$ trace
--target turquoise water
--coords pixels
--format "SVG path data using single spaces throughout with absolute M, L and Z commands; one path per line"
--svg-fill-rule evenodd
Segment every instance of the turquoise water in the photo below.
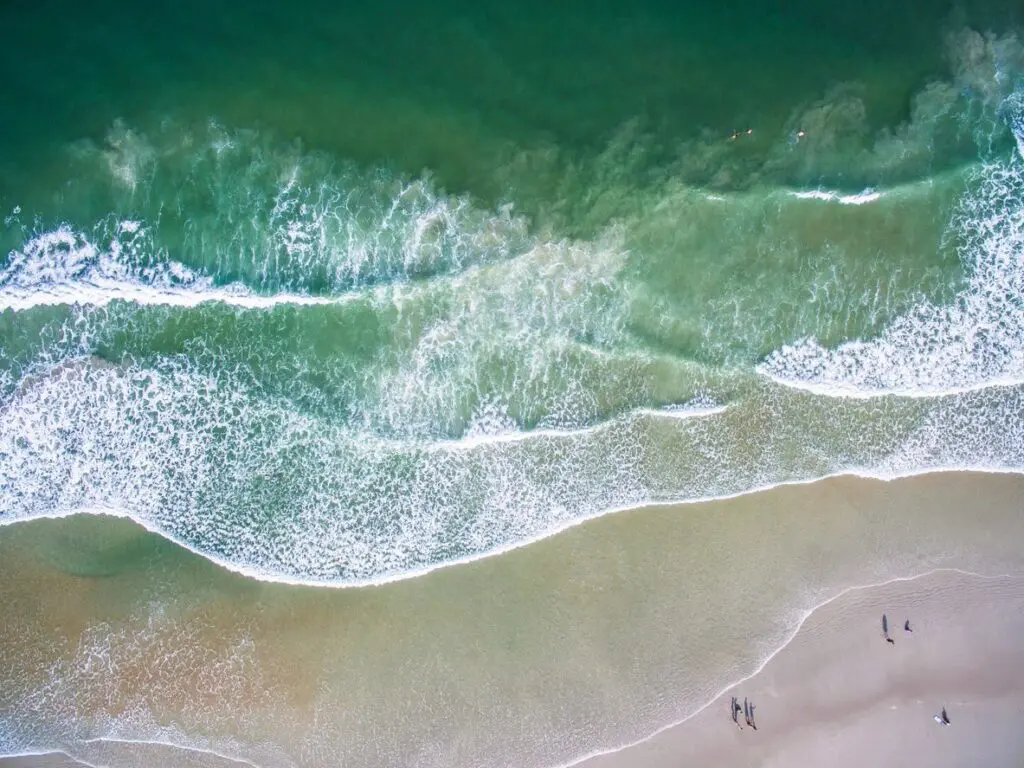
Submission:
M 1024 53 L 1006 9 L 895 14 L 876 3 L 853 11 L 800 2 L 782 14 L 752 6 L 746 14 L 691 7 L 502 8 L 462 5 L 344 11 L 332 5 L 258 6 L 242 14 L 217 4 L 128 8 L 113 5 L 5 11 L 4 69 L 12 118 L 0 128 L 3 260 L 0 264 L 0 515 L 5 521 L 86 511 L 126 515 L 224 564 L 265 578 L 345 584 L 391 578 L 526 542 L 588 517 L 642 503 L 715 497 L 848 471 L 887 476 L 943 467 L 1019 469 L 1024 183 L 1020 156 Z

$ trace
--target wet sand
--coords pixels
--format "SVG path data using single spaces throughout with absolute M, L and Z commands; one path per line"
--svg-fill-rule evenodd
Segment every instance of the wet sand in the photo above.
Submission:
M 911 580 L 849 591 L 811 614 L 795 637 L 754 676 L 729 689 L 692 718 L 633 747 L 579 763 L 582 768 L 685 766 L 907 766 L 1016 765 L 1024 758 L 1024 732 L 1018 727 L 1024 703 L 1024 577 L 987 578 L 945 570 Z M 732 696 L 755 703 L 754 729 L 747 725 L 742 710 L 735 726 L 729 716 Z M 883 637 L 879 620 L 884 610 L 889 617 L 890 646 Z M 951 725 L 943 727 L 932 718 L 946 706 Z M 912 632 L 903 631 L 904 618 L 911 618 Z
M 887 482 L 844 477 L 707 503 L 645 508 L 608 515 L 518 550 L 376 588 L 328 589 L 264 583 L 229 572 L 123 521 L 105 518 L 46 520 L 0 527 L 0 601 L 12 619 L 0 625 L 0 736 L 11 752 L 63 749 L 81 760 L 115 764 L 112 752 L 129 750 L 89 740 L 150 738 L 221 754 L 189 757 L 197 765 L 221 765 L 226 757 L 266 766 L 554 766 L 638 740 L 701 709 L 734 680 L 745 678 L 789 639 L 807 611 L 846 588 L 950 567 L 991 575 L 1024 573 L 1023 476 L 951 472 Z M 747 759 L 707 733 L 733 739 L 782 733 L 785 720 L 812 722 L 748 685 L 743 692 L 759 701 L 759 734 L 732 732 L 724 704 L 709 707 L 700 740 L 686 738 L 699 765 Z M 892 609 L 897 646 L 880 641 L 880 609 L 874 598 L 863 606 L 866 650 L 894 664 L 903 651 L 901 605 Z M 845 700 L 837 682 L 821 695 L 820 706 L 857 728 L 873 728 L 870 710 Z M 822 723 L 778 746 L 787 749 L 827 749 L 832 719 L 815 710 Z M 971 593 L 968 609 L 998 606 L 1002 599 L 988 582 Z M 174 765 L 163 747 L 153 747 L 148 763 Z M 880 702 L 906 693 L 882 685 L 871 694 Z M 970 690 L 947 702 L 955 719 Z M 798 653 L 800 636 L 774 663 Z M 138 764 L 142 745 L 119 764 Z M 851 622 L 840 638 L 859 637 Z M 934 726 L 923 694 L 925 724 Z M 931 637 L 922 624 L 921 644 Z

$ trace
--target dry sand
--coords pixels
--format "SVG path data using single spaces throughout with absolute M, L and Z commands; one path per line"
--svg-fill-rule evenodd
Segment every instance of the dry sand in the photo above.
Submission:
M 578 768 L 651 768 L 691 766 L 830 766 L 834 768 L 873 766 L 1012 766 L 1024 762 L 1024 577 L 987 578 L 958 572 L 944 571 L 876 587 L 851 590 L 811 613 L 793 639 L 756 674 L 725 692 L 692 718 L 633 747 L 580 763 Z M 745 725 L 742 711 L 735 726 L 728 715 L 732 696 L 755 703 L 755 729 Z M 884 640 L 880 627 L 883 611 L 888 614 L 891 645 Z M 932 717 L 946 706 L 951 725 L 942 727 Z M 904 619 L 910 617 L 912 633 L 903 630 Z

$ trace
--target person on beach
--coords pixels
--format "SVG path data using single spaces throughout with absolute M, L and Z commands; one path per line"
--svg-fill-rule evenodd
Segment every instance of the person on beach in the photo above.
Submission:
M 751 703 L 749 709 L 749 724 L 756 732 L 757 728 L 754 715 L 755 707 L 753 703 Z
M 744 708 L 745 720 L 748 726 L 752 725 L 750 711 L 747 699 L 745 697 L 744 704 Z
M 894 644 L 894 640 L 889 636 L 888 631 L 888 624 L 887 615 L 883 614 L 882 618 L 882 622 L 883 636 L 888 643 Z
M 950 721 L 947 714 L 945 706 L 941 711 L 941 717 L 943 724 L 947 725 L 950 724 Z
M 906 619 L 905 622 L 904 626 L 904 630 L 907 632 L 911 632 L 913 631 L 911 628 L 910 624 L 909 619 Z
M 738 714 L 739 708 L 737 697 L 733 696 L 731 699 L 731 717 L 733 722 L 739 726 L 737 714 Z

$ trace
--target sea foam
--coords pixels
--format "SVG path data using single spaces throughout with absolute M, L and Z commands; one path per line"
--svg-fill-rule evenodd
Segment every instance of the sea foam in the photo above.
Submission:
M 769 355 L 757 370 L 777 381 L 823 394 L 857 397 L 871 397 L 886 393 L 908 396 L 932 396 L 1024 381 L 1024 156 L 1019 152 L 1024 129 L 1018 96 L 1006 103 L 1019 151 L 1007 159 L 985 162 L 976 170 L 949 226 L 948 237 L 957 243 L 966 278 L 962 289 L 951 303 L 940 305 L 924 300 L 896 319 L 875 338 L 847 341 L 830 350 L 811 337 L 789 344 Z

